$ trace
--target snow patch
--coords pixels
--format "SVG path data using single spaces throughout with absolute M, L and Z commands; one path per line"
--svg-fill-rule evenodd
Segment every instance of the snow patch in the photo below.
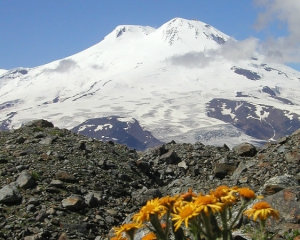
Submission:
M 78 130 L 79 132 L 83 131 L 87 128 L 93 127 L 96 125 L 84 125 L 80 126 Z
M 96 129 L 94 131 L 96 132 L 104 129 L 108 129 L 109 128 L 110 129 L 114 126 L 110 124 L 105 124 L 103 125 L 98 125 Z

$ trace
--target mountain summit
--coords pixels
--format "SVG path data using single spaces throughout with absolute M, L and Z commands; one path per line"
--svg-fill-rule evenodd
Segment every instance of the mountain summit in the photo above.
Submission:
M 261 54 L 245 52 L 239 48 L 239 42 L 211 26 L 200 21 L 175 18 L 156 29 L 151 27 L 124 25 L 118 26 L 99 43 L 75 55 L 33 68 L 18 68 L 0 72 L 0 121 L 2 121 L 2 129 L 18 128 L 24 123 L 34 119 L 47 119 L 59 127 L 85 129 L 81 124 L 89 120 L 102 118 L 101 127 L 104 119 L 111 116 L 135 119 L 146 130 L 151 132 L 153 136 L 161 141 L 195 142 L 199 141 L 211 144 L 236 143 L 243 141 L 251 142 L 274 140 L 291 133 L 300 126 L 299 117 L 299 97 L 297 92 L 300 87 L 300 73 L 284 65 L 266 62 Z M 99 129 L 96 124 L 93 120 L 94 129 Z

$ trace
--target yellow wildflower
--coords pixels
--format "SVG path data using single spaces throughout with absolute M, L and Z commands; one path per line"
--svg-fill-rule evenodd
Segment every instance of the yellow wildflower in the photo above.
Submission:
M 109 239 L 112 240 L 128 240 L 128 239 L 124 237 L 119 237 L 115 236 Z
M 211 195 L 215 196 L 218 200 L 224 203 L 229 204 L 236 203 L 236 189 L 235 187 L 231 188 L 227 187 L 229 186 L 222 185 L 218 187 L 217 187 L 215 191 L 211 191 L 210 194 Z
M 150 216 L 156 214 L 160 217 L 163 215 L 164 215 L 165 211 L 166 211 L 164 206 L 160 204 L 159 199 L 157 198 L 155 199 L 154 199 L 147 201 L 147 204 L 141 208 L 140 212 L 134 215 L 133 218 L 134 221 L 139 222 L 149 221 L 150 220 Z
M 194 201 L 195 204 L 201 212 L 202 211 L 208 216 L 211 210 L 213 213 L 222 211 L 222 209 L 224 205 L 224 203 L 218 202 L 217 198 L 215 196 L 211 195 L 204 195 L 206 196 L 199 195 Z
M 118 238 L 118 239 L 122 238 L 122 234 L 124 233 L 129 236 L 133 236 L 136 229 L 138 229 L 142 227 L 142 225 L 141 223 L 133 222 L 131 223 L 123 224 L 122 226 L 118 227 L 114 227 L 115 233 Z
M 199 210 L 197 205 L 192 202 L 189 203 L 181 207 L 178 207 L 177 209 L 179 213 L 177 214 L 172 214 L 172 221 L 176 221 L 174 225 L 175 229 L 176 232 L 181 225 L 183 221 L 188 229 L 188 220 L 200 214 L 200 210 Z
M 159 199 L 159 203 L 163 206 L 165 206 L 167 208 L 172 209 L 172 208 L 176 202 L 176 201 L 180 199 L 180 196 L 178 195 L 171 197 L 170 196 L 166 196 Z
M 156 235 L 152 232 L 149 233 L 145 235 L 145 236 L 140 239 L 142 240 L 156 240 L 157 239 Z
M 258 217 L 261 220 L 265 220 L 270 216 L 275 217 L 273 218 L 279 219 L 279 213 L 278 211 L 271 208 L 270 204 L 266 202 L 258 202 L 251 207 L 253 208 L 244 211 L 244 214 L 250 218 L 253 216 L 253 219 L 255 222 Z
M 238 191 L 239 195 L 244 198 L 249 199 L 257 198 L 256 197 L 256 196 L 253 190 L 250 189 L 246 187 L 242 188 L 239 188 Z
M 184 201 L 189 201 L 189 202 L 191 201 L 193 197 L 197 197 L 197 194 L 192 191 L 192 188 L 190 188 L 189 187 L 188 192 L 185 193 L 180 196 L 182 197 Z
M 253 190 L 250 189 L 246 187 L 242 187 L 244 188 L 240 188 L 237 190 L 241 198 L 244 198 L 242 199 L 248 200 L 258 198 L 263 198 L 263 196 L 256 196 Z
M 229 187 L 225 185 L 222 185 L 218 187 L 214 190 L 216 191 L 212 191 L 211 190 L 210 195 L 214 195 L 215 197 L 220 199 L 222 197 L 227 195 L 230 190 L 230 188 Z

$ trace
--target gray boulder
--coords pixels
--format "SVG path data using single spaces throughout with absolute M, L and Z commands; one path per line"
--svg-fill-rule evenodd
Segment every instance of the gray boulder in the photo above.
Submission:
M 279 221 L 277 221 L 271 218 L 268 220 L 268 224 L 266 224 L 267 227 L 269 231 L 273 231 L 284 229 L 286 224 L 298 224 L 299 222 L 300 210 L 300 204 L 299 200 L 300 188 L 298 185 L 297 187 L 293 187 L 285 189 L 277 193 L 267 197 L 262 201 L 267 201 L 271 206 L 272 208 L 277 210 L 280 214 L 279 217 L 280 217 Z
M 96 207 L 98 204 L 98 200 L 91 191 L 90 193 L 89 193 L 86 195 L 84 197 L 85 202 L 88 207 Z
M 24 170 L 26 171 L 22 171 L 22 172 L 19 177 L 18 177 L 16 181 L 19 187 L 23 188 L 24 189 L 31 188 L 35 183 L 35 182 L 32 176 L 28 172 L 28 171 Z
M 20 201 L 22 198 L 22 196 L 18 190 L 15 182 L 14 182 L 7 185 L 0 189 L 0 203 L 14 203 Z
M 265 195 L 271 195 L 276 193 L 286 188 L 297 186 L 299 185 L 297 180 L 294 176 L 285 174 L 285 175 L 278 176 L 271 178 L 263 185 L 262 190 L 261 192 Z
M 172 151 L 169 151 L 166 153 L 160 156 L 159 160 L 161 161 L 159 162 L 164 162 L 168 164 L 175 164 L 179 162 L 180 160 L 177 155 L 175 151 L 171 150 Z
M 138 190 L 132 193 L 132 200 L 135 206 L 136 205 L 145 205 L 147 201 L 158 197 L 162 197 L 162 193 L 157 189 L 150 189 L 144 188 L 140 190 Z
M 253 145 L 249 143 L 244 143 L 240 144 L 234 147 L 233 149 L 239 156 L 248 157 L 252 157 L 256 155 L 257 151 L 256 147 Z

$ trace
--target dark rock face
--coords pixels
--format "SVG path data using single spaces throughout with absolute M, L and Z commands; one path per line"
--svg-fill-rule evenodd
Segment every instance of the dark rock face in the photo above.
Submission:
M 246 77 L 251 80 L 257 80 L 261 79 L 261 76 L 257 73 L 250 70 L 245 69 L 236 67 L 237 66 L 232 67 L 231 70 L 232 70 L 237 74 L 242 75 Z
M 271 96 L 276 96 L 276 93 L 271 89 L 267 86 L 264 86 L 262 90 L 263 92 L 269 94 Z
M 269 72 L 273 71 L 277 72 L 278 75 L 283 75 L 288 78 L 288 75 L 285 73 L 277 69 L 270 67 L 266 64 L 261 64 L 261 68 L 262 66 L 266 72 L 267 70 Z
M 218 98 L 220 99 L 214 99 L 207 104 L 207 115 L 210 117 L 216 118 L 231 124 L 244 131 L 246 134 L 258 139 L 267 140 L 272 139 L 276 140 L 284 136 L 292 134 L 296 129 L 300 128 L 300 123 L 299 119 L 300 115 L 285 110 L 277 109 L 271 106 L 263 105 L 256 105 L 249 103 L 245 101 L 236 101 L 225 99 Z M 260 109 L 259 116 L 257 109 Z M 224 110 L 226 110 L 226 114 L 223 114 Z
M 275 99 L 285 104 L 292 105 L 294 105 L 290 100 L 280 97 L 277 96 L 275 92 L 276 91 L 274 91 L 267 86 L 264 86 L 262 90 L 262 92 L 267 93 L 270 97 Z
M 71 131 L 90 137 L 105 141 L 111 141 L 116 142 L 120 144 L 125 144 L 129 147 L 140 151 L 144 151 L 145 149 L 154 147 L 163 143 L 159 141 L 159 140 L 152 136 L 151 132 L 143 130 L 136 119 L 127 120 L 121 117 L 111 116 L 113 117 L 107 117 L 92 119 L 88 120 L 77 126 L 72 129 Z
M 11 119 L 18 113 L 16 112 L 12 112 L 8 114 L 7 113 L 7 118 L 4 120 L 0 122 L 0 130 L 3 131 L 8 131 L 12 120 Z
M 0 79 L 5 78 L 10 79 L 14 79 L 22 75 L 24 75 L 28 74 L 28 69 L 20 68 L 16 68 L 8 71 L 0 77 Z
M 118 143 L 100 141 L 76 134 L 68 130 L 48 127 L 25 126 L 10 132 L 0 132 L 0 217 L 1 221 L 0 236 L 5 239 L 45 239 L 56 240 L 65 233 L 69 239 L 104 239 L 112 227 L 120 225 L 126 217 L 136 213 L 147 200 L 162 196 L 180 194 L 192 187 L 194 192 L 205 194 L 220 185 L 250 187 L 258 194 L 268 195 L 266 200 L 281 213 L 280 222 L 267 224 L 270 230 L 279 230 L 279 234 L 288 228 L 296 229 L 299 224 L 298 202 L 299 196 L 300 165 L 298 163 L 298 151 L 300 144 L 300 130 L 296 131 L 290 136 L 285 136 L 278 141 L 255 148 L 256 152 L 246 143 L 231 150 L 225 144 L 223 147 L 207 146 L 199 142 L 192 144 L 176 144 L 174 141 L 143 152 L 138 152 Z M 53 138 L 57 139 L 47 145 L 39 143 L 43 138 Z M 35 180 L 34 184 L 29 182 L 33 175 Z M 24 182 L 26 187 L 20 187 Z

